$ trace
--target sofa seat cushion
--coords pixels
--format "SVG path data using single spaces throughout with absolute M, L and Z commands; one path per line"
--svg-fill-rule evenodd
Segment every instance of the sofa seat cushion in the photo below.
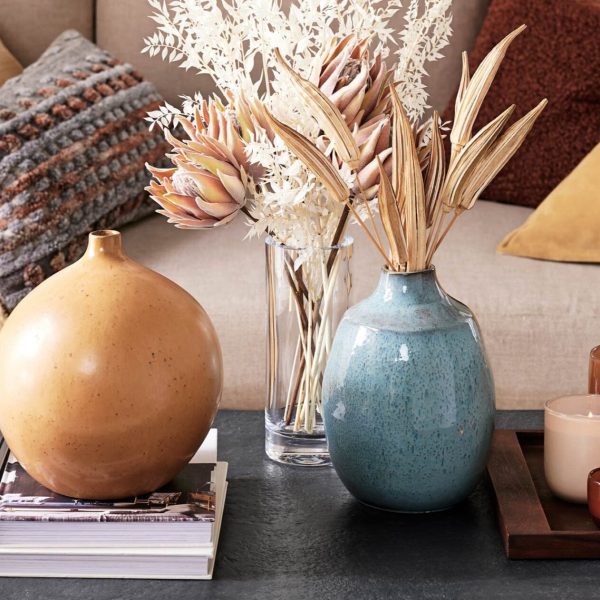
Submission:
M 521 224 L 532 211 L 526 208 L 482 202 L 460 218 L 444 243 L 435 261 L 440 281 L 448 292 L 471 307 L 477 315 L 495 376 L 498 408 L 540 408 L 545 400 L 564 393 L 585 391 L 588 351 L 600 341 L 600 293 L 600 266 L 552 263 L 495 254 L 496 245 L 507 233 Z M 222 406 L 226 408 L 262 408 L 264 403 L 266 307 L 264 283 L 264 249 L 262 240 L 242 240 L 247 230 L 241 218 L 226 227 L 204 232 L 175 230 L 163 217 L 154 216 L 123 229 L 125 248 L 130 256 L 175 281 L 195 296 L 209 313 L 220 337 L 224 356 L 225 382 Z M 354 302 L 369 294 L 377 280 L 382 261 L 359 229 L 353 226 L 351 233 L 356 239 L 352 262 Z

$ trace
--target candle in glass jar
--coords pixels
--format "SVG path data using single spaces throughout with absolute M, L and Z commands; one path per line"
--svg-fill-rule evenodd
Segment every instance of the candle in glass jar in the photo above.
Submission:
M 563 397 L 548 401 L 545 406 L 544 445 L 544 465 L 547 484 L 554 494 L 567 501 L 583 503 L 587 501 L 587 481 L 590 471 L 600 466 L 600 395 L 584 395 Z

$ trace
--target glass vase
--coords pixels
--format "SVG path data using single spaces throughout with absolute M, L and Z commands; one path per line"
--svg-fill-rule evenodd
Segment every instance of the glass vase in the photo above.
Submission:
M 350 263 L 352 252 L 352 239 L 347 237 L 338 246 L 306 249 L 297 249 L 277 243 L 270 236 L 266 241 L 267 328 L 267 387 L 265 417 L 265 447 L 268 457 L 279 462 L 302 466 L 324 466 L 330 464 L 321 410 L 321 390 L 323 374 L 337 326 L 348 306 L 351 286 Z

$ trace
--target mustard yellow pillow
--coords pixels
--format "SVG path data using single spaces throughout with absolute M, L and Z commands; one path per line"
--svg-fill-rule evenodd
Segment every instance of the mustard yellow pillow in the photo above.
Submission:
M 547 260 L 560 261 L 600 263 L 600 144 L 598 144 L 579 164 L 548 196 L 521 226 L 507 235 L 497 248 L 499 253 Z
M 4 84 L 5 81 L 20 74 L 23 70 L 20 64 L 4 45 L 0 39 L 0 85 Z

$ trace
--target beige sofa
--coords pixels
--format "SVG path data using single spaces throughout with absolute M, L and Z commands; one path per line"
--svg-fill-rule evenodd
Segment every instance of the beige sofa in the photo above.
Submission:
M 600 268 L 591 265 L 559 264 L 496 255 L 495 247 L 505 234 L 523 222 L 531 210 L 481 201 L 472 212 L 461 218 L 440 252 L 436 264 L 440 280 L 449 292 L 470 306 L 479 318 L 495 376 L 498 408 L 539 408 L 545 399 L 565 393 L 586 390 L 587 352 L 600 341 Z M 126 249 L 134 258 L 169 277 L 190 291 L 207 309 L 219 333 L 224 353 L 226 376 L 223 404 L 226 408 L 257 408 L 262 407 L 265 375 L 264 360 L 265 335 L 264 254 L 261 241 L 242 241 L 246 230 L 241 218 L 229 227 L 209 232 L 178 231 L 155 215 L 124 230 Z M 151 11 L 145 0 L 1 0 L 0 5 L 0 38 L 25 66 L 36 59 L 53 38 L 68 27 L 77 29 L 122 59 L 132 62 L 151 80 L 155 82 L 169 101 L 176 102 L 178 94 L 210 89 L 209 81 L 140 54 L 143 36 L 153 31 L 153 23 L 146 17 Z M 458 78 L 460 51 L 471 47 L 484 16 L 488 0 L 454 0 L 454 36 L 445 58 L 432 68 L 429 83 L 432 105 L 443 109 Z M 378 275 L 380 260 L 360 231 L 353 230 L 356 239 L 353 263 L 353 300 L 358 300 L 370 292 Z

